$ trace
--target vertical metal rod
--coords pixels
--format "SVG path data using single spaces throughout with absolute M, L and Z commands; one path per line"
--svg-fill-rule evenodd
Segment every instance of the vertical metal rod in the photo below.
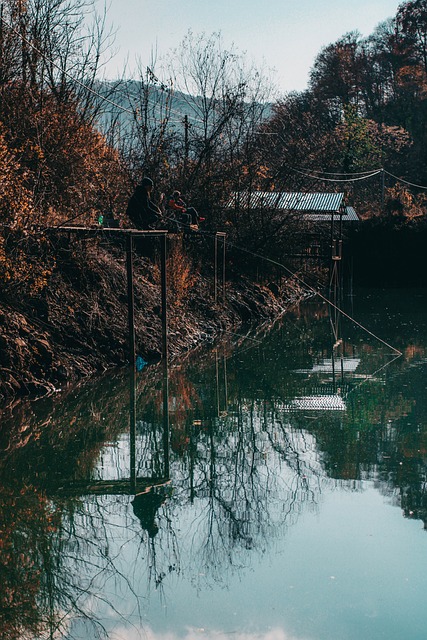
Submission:
M 136 435 L 136 408 L 135 385 L 135 324 L 134 301 L 133 264 L 133 237 L 130 232 L 127 237 L 127 279 L 128 301 L 129 348 L 129 357 L 131 366 L 130 377 L 129 409 L 130 457 L 130 471 L 131 491 L 136 492 L 136 445 L 135 441 Z
M 226 236 L 224 233 L 223 238 L 223 260 L 222 281 L 222 285 L 223 303 L 225 303 L 226 295 Z
M 214 243 L 214 299 L 215 305 L 217 302 L 217 280 L 218 258 L 218 238 L 217 234 L 215 234 Z
M 167 234 L 165 233 L 161 238 L 161 297 L 162 319 L 162 355 L 163 359 L 167 360 L 168 354 L 168 329 L 167 306 Z
M 222 275 L 221 273 L 222 281 L 222 294 L 223 302 L 225 302 L 226 290 L 226 234 L 223 232 L 216 232 L 214 240 L 214 301 L 216 305 L 218 298 L 218 282 L 219 260 L 219 250 L 218 243 L 220 237 L 222 240 Z
M 215 349 L 215 363 L 216 381 L 216 385 L 217 407 L 217 413 L 218 419 L 220 416 L 220 400 L 219 379 L 219 362 L 218 349 Z
M 169 478 L 170 470 L 170 461 L 169 444 L 170 440 L 169 433 L 170 428 L 169 423 L 169 396 L 168 373 L 168 328 L 167 305 L 167 234 L 165 233 L 161 238 L 161 293 L 162 315 L 162 347 L 163 369 L 163 438 L 164 460 L 165 469 L 164 470 L 165 477 Z
M 228 390 L 227 369 L 227 361 L 225 351 L 224 349 L 223 363 L 224 371 L 224 384 L 225 404 L 225 411 L 227 411 L 228 405 Z
M 330 287 L 332 283 L 333 274 L 333 270 L 335 266 L 333 258 L 334 256 L 334 215 L 332 211 L 331 216 L 330 238 L 330 252 L 331 250 L 330 259 L 330 267 L 329 271 L 330 281 Z
M 129 338 L 129 356 L 131 367 L 135 369 L 135 322 L 134 299 L 133 265 L 133 237 L 131 231 L 127 236 L 127 282 L 128 304 L 128 316 Z

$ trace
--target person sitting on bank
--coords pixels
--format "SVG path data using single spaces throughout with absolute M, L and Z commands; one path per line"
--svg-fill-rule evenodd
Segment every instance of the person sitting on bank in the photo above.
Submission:
M 135 226 L 136 229 L 142 230 L 159 228 L 159 223 L 163 223 L 163 217 L 161 209 L 151 200 L 151 195 L 153 188 L 153 181 L 148 177 L 144 177 L 136 188 L 128 203 L 126 214 L 130 220 Z
M 188 224 L 192 227 L 198 227 L 199 222 L 205 221 L 205 218 L 201 217 L 198 213 L 194 207 L 188 207 L 182 198 L 181 193 L 176 189 L 169 200 L 168 205 L 169 207 L 174 213 L 179 215 L 181 219 L 184 224 Z

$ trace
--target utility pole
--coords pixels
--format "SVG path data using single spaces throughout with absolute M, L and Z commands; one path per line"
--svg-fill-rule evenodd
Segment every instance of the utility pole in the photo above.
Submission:
M 186 114 L 184 117 L 184 174 L 186 177 L 189 152 L 189 126 L 188 117 Z
M 384 214 L 385 198 L 385 171 L 383 167 L 381 170 L 381 209 Z

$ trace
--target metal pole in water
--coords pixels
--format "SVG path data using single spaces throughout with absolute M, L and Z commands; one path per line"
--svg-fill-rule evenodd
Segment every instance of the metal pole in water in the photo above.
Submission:
M 169 397 L 168 374 L 168 334 L 167 311 L 167 232 L 161 238 L 161 291 L 162 313 L 162 348 L 163 370 L 163 443 L 164 451 L 165 477 L 169 477 L 170 468 L 169 457 Z
M 161 300 L 162 322 L 162 355 L 163 359 L 167 360 L 168 354 L 168 330 L 167 307 L 167 232 L 161 236 Z
M 130 480 L 132 493 L 136 491 L 136 468 L 135 449 L 136 427 L 136 402 L 135 385 L 136 381 L 135 376 L 135 323 L 134 300 L 133 263 L 133 237 L 130 231 L 127 236 L 126 244 L 127 258 L 127 281 L 128 303 L 129 350 L 129 356 L 131 367 L 130 375 L 129 404 L 129 415 L 130 459 Z

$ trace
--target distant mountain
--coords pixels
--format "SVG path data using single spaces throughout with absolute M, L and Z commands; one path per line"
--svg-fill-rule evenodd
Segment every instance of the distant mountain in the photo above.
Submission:
M 130 129 L 133 118 L 132 114 L 136 113 L 139 117 L 139 122 L 143 125 L 146 120 L 148 129 L 158 126 L 168 115 L 168 128 L 183 136 L 186 123 L 194 131 L 203 127 L 203 98 L 199 96 L 193 96 L 177 91 L 171 91 L 169 87 L 161 84 L 154 84 L 142 85 L 140 81 L 128 80 L 130 81 L 106 82 L 98 82 L 94 89 L 103 99 L 96 99 L 96 108 L 100 114 L 97 120 L 103 133 L 107 133 L 113 123 L 120 126 L 122 132 Z M 271 113 L 271 104 L 262 105 L 258 106 L 263 119 L 267 119 Z

